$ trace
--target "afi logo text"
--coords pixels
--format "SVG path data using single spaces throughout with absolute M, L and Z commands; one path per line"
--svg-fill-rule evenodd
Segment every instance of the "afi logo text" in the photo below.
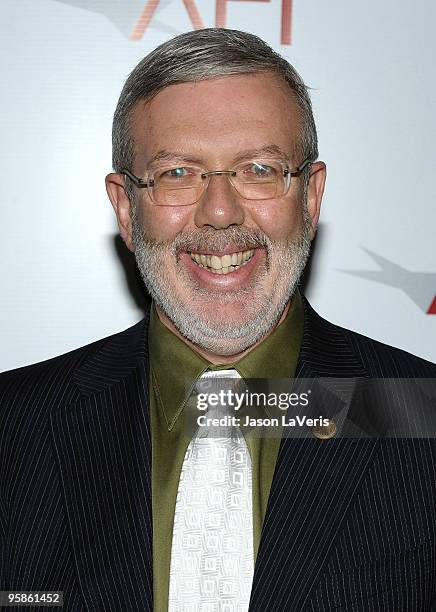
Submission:
M 129 37 L 132 40 L 140 40 L 143 36 L 154 14 L 160 3 L 160 0 L 148 0 L 144 7 L 142 12 L 135 24 Z M 281 13 L 280 36 L 280 41 L 282 45 L 291 45 L 292 0 L 281 0 Z M 194 29 L 202 29 L 206 27 L 196 4 L 195 0 L 182 0 Z M 227 2 L 231 0 L 215 0 L 215 27 L 226 27 L 227 17 Z M 232 0 L 230 1 L 249 2 L 270 2 L 270 0 Z

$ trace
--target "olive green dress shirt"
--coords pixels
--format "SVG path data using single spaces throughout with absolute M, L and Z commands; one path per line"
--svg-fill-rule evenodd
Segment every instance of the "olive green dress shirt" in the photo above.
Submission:
M 168 608 L 169 577 L 173 523 L 176 499 L 182 465 L 190 439 L 186 434 L 183 418 L 179 418 L 190 396 L 186 381 L 195 382 L 206 370 L 235 369 L 242 378 L 288 378 L 294 376 L 303 333 L 303 309 L 300 295 L 297 291 L 294 295 L 291 306 L 283 322 L 262 342 L 237 362 L 220 366 L 213 365 L 193 350 L 161 322 L 153 305 L 151 309 L 149 335 L 150 373 L 150 413 L 152 444 L 152 502 L 153 524 L 153 591 L 155 612 L 165 612 Z M 252 464 L 253 528 L 254 559 L 256 559 L 261 532 L 281 438 L 264 438 L 247 436 L 246 440 Z

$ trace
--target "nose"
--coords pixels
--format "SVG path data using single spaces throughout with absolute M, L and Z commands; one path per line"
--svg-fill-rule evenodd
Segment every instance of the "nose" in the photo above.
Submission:
M 226 175 L 213 175 L 209 177 L 209 183 L 201 199 L 196 205 L 194 220 L 195 224 L 199 227 L 210 226 L 216 229 L 224 229 L 232 225 L 242 225 L 245 219 L 245 214 L 241 199 L 237 192 L 231 185 Z

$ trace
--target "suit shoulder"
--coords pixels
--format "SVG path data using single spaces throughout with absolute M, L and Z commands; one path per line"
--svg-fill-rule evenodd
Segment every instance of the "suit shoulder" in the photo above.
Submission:
M 47 381 L 58 381 L 58 383 L 71 377 L 72 373 L 86 360 L 96 354 L 106 346 L 111 345 L 123 344 L 126 339 L 135 334 L 140 326 L 144 324 L 142 320 L 136 324 L 125 330 L 95 341 L 62 354 L 40 362 L 0 373 L 0 405 L 4 396 L 8 390 L 19 389 L 28 389 L 29 386 L 36 387 L 42 384 L 47 384 Z
M 424 378 L 436 378 L 436 365 L 401 349 L 386 344 L 323 319 L 312 307 L 303 295 L 303 303 L 305 311 L 306 331 L 306 336 L 312 350 L 316 351 L 318 361 L 321 363 L 325 361 L 334 361 L 340 359 L 345 363 L 347 360 L 363 366 L 364 370 L 370 377 L 390 378 L 411 378 L 415 377 Z
M 22 443 L 24 439 L 36 444 L 42 439 L 41 432 L 46 431 L 50 414 L 60 406 L 69 406 L 81 398 L 87 391 L 86 387 L 87 377 L 82 381 L 79 374 L 84 371 L 88 376 L 90 371 L 94 373 L 99 383 L 106 380 L 113 381 L 117 374 L 104 368 L 105 364 L 110 359 L 112 363 L 120 364 L 118 368 L 123 375 L 123 367 L 128 369 L 132 362 L 136 345 L 144 340 L 145 319 L 124 331 L 93 342 L 56 357 L 31 365 L 23 367 L 0 374 L 0 464 L 2 453 L 22 453 L 27 444 Z
M 344 336 L 353 349 L 359 356 L 362 362 L 369 372 L 372 377 L 390 377 L 394 378 L 401 377 L 407 378 L 420 377 L 427 377 L 431 378 L 436 377 L 436 365 L 433 363 L 399 348 L 394 347 L 354 331 L 335 325 L 336 328 L 341 330 Z

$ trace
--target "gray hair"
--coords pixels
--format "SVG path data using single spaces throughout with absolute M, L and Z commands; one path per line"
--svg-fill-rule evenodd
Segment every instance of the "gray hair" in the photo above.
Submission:
M 134 148 L 130 127 L 131 110 L 139 100 L 150 100 L 163 89 L 174 84 L 206 80 L 225 76 L 263 72 L 275 73 L 287 83 L 294 96 L 300 111 L 300 142 L 296 144 L 296 149 L 302 157 L 314 160 L 318 157 L 317 136 L 310 98 L 307 88 L 299 75 L 292 65 L 261 39 L 253 34 L 235 30 L 220 28 L 208 28 L 184 33 L 160 45 L 139 62 L 129 76 L 123 88 L 115 111 L 113 123 L 113 169 L 118 172 L 127 169 L 133 170 Z

